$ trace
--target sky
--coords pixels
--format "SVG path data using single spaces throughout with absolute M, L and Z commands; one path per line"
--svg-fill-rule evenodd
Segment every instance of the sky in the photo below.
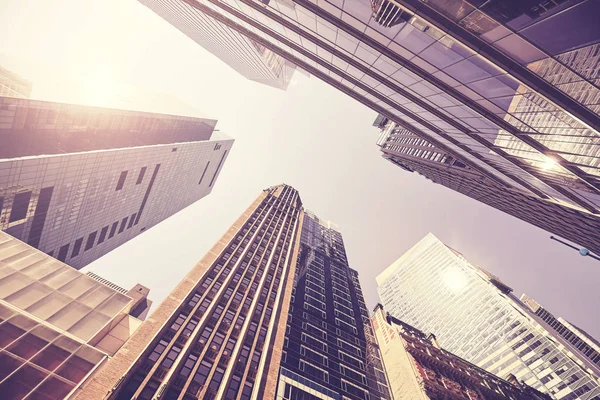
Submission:
M 600 303 L 600 263 L 550 240 L 547 232 L 399 168 L 383 159 L 377 146 L 378 130 L 372 126 L 376 113 L 315 78 L 296 73 L 287 91 L 278 90 L 245 79 L 141 4 L 131 0 L 1 0 L 0 5 L 0 64 L 33 82 L 32 98 L 219 119 L 217 127 L 236 141 L 211 194 L 85 268 L 127 288 L 138 282 L 151 288 L 150 297 L 157 305 L 265 188 L 282 182 L 297 188 L 306 208 L 340 225 L 350 264 L 358 272 L 369 308 L 378 302 L 374 277 L 430 232 L 478 266 L 498 276 L 518 295 L 525 292 L 551 311 L 600 338 L 600 318 L 597 310 Z

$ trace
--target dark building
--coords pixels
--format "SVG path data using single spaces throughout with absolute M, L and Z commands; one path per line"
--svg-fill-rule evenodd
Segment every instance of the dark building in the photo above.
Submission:
M 598 232 L 595 224 L 600 213 L 600 2 L 593 0 L 514 0 L 398 0 L 348 1 L 330 0 L 267 0 L 153 0 L 165 7 L 176 8 L 182 20 L 191 12 L 246 37 L 347 94 L 411 132 L 495 183 L 488 196 L 497 190 L 514 190 L 521 197 L 531 199 L 531 207 L 545 208 L 548 203 L 558 204 L 568 210 L 552 223 L 582 227 L 591 233 Z M 581 242 L 579 237 L 566 237 L 600 251 L 597 236 Z M 545 219 L 544 211 L 537 210 L 536 218 Z
M 301 254 L 296 270 L 293 293 L 283 351 L 278 399 L 386 399 L 390 398 L 384 370 L 370 323 L 357 272 L 349 267 L 341 234 L 334 224 L 305 211 L 300 243 Z M 318 392 L 320 397 L 314 396 L 313 390 Z
M 551 400 L 550 396 L 542 393 L 517 380 L 514 375 L 510 375 L 506 381 L 441 348 L 434 333 L 428 335 L 416 328 L 397 319 L 384 311 L 383 306 L 379 305 L 375 308 L 372 322 L 378 343 L 381 347 L 382 358 L 390 381 L 390 387 L 395 399 L 425 400 L 430 399 L 460 400 L 464 399 L 475 400 L 507 399 L 516 400 Z

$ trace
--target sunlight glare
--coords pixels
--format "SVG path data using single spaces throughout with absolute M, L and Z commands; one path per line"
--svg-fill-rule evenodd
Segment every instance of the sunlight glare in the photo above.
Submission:
M 84 94 L 87 104 L 95 106 L 100 106 L 109 107 L 116 94 L 116 85 L 109 71 L 105 69 L 98 68 L 90 74 L 84 77 Z
M 459 269 L 455 268 L 450 268 L 445 270 L 442 274 L 442 280 L 446 287 L 448 287 L 452 292 L 457 293 L 463 290 L 467 284 L 467 278 L 463 272 Z
M 557 162 L 551 158 L 547 157 L 542 163 L 541 166 L 542 170 L 546 171 L 554 169 L 557 166 Z

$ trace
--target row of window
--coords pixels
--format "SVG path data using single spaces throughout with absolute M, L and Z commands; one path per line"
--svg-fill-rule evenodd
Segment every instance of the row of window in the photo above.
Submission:
M 99 235 L 97 230 L 88 235 L 85 243 L 84 252 L 92 249 L 94 245 L 98 245 L 109 239 L 113 238 L 115 235 L 120 234 L 126 230 L 131 228 L 136 225 L 138 221 L 136 219 L 137 213 L 133 213 L 130 217 L 126 217 L 119 221 L 114 222 L 110 227 L 110 232 L 108 225 L 102 228 Z M 70 257 L 73 258 L 81 254 L 81 250 L 84 240 L 84 236 L 75 240 Z M 70 248 L 70 243 L 69 243 L 60 247 L 58 254 L 56 258 L 61 261 L 65 262 Z M 53 257 L 54 251 L 50 251 L 48 254 Z M 96 237 L 98 236 L 98 240 L 96 243 Z

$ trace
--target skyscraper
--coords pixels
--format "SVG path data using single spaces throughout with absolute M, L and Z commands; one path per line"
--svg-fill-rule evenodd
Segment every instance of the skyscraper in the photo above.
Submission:
M 266 189 L 138 330 L 116 356 L 89 379 L 75 399 L 87 399 L 107 396 L 111 399 L 150 399 L 157 395 L 165 399 L 224 399 L 289 398 L 352 399 L 367 399 L 369 395 L 389 398 L 378 352 L 364 307 L 356 273 L 348 268 L 340 233 L 331 225 L 304 211 L 298 192 L 286 184 Z M 323 292 L 314 285 L 317 278 L 336 280 Z M 324 276 L 319 278 L 319 265 Z
M 130 291 L 113 286 L 109 286 L 66 265 L 59 261 L 5 233 L 0 231 L 0 398 L 8 400 L 28 398 L 35 399 L 62 399 L 75 390 L 85 377 L 114 354 L 142 323 L 137 317 L 147 301 L 148 289 L 138 284 Z
M 556 317 L 533 299 L 524 293 L 519 300 L 527 306 L 525 310 L 534 315 L 538 322 L 548 330 L 552 332 L 554 337 L 558 339 L 569 351 L 576 353 L 578 357 L 582 358 L 595 365 L 596 369 L 600 372 L 600 343 L 586 332 L 577 327 L 560 317 Z
M 304 394 L 316 391 L 320 397 L 306 397 L 326 399 L 389 399 L 390 397 L 385 374 L 358 278 L 358 272 L 349 267 L 342 237 L 338 227 L 329 221 L 321 219 L 307 210 L 304 215 L 300 242 L 301 256 L 297 266 L 293 292 L 283 350 L 280 385 L 277 393 L 280 399 L 301 399 Z
M 19 98 L 29 98 L 32 88 L 32 83 L 26 80 L 15 73 L 8 70 L 0 66 L 0 96 L 12 97 Z M 2 117 L 4 115 L 0 115 L 0 122 Z
M 268 85 L 276 88 L 286 90 L 296 67 L 284 58 L 257 42 L 240 34 L 226 25 L 211 19 L 184 1 L 140 0 L 140 2 L 152 10 L 204 48 L 216 56 L 236 71 L 248 79 Z
M 85 384 L 77 399 L 103 398 L 109 392 L 109 399 L 150 399 L 159 393 L 163 399 L 213 399 L 254 398 L 261 393 L 273 393 L 276 387 L 295 267 L 299 251 L 299 230 L 302 225 L 302 204 L 297 192 L 289 186 L 282 185 L 265 189 L 261 194 L 208 253 L 187 275 L 140 328 L 122 350 Z
M 463 158 L 420 137 L 381 115 L 375 121 L 374 125 L 380 128 L 381 134 L 377 142 L 385 159 L 408 172 L 415 172 L 436 183 L 458 192 L 548 231 L 561 236 L 590 249 L 595 252 L 600 252 L 600 218 L 593 214 L 569 207 L 562 203 L 544 200 L 511 187 L 504 186 L 474 168 Z
M 506 381 L 480 368 L 441 348 L 434 334 L 427 334 L 395 318 L 384 311 L 383 307 L 379 304 L 374 311 L 372 322 L 394 398 L 415 400 L 436 399 L 460 400 L 465 399 L 507 399 L 520 400 L 550 399 L 551 397 L 517 381 L 513 375 Z
M 212 137 L 216 120 L 145 113 L 11 98 L 0 98 L 1 115 L 0 123 L 0 229 L 78 269 L 86 265 L 201 198 L 210 193 L 234 140 Z
M 600 34 L 595 16 L 600 13 L 600 3 L 593 0 L 539 1 L 419 0 L 328 1 L 288 0 L 155 0 L 165 5 L 185 4 L 208 20 L 241 34 L 344 92 L 493 181 L 497 187 L 510 189 L 536 200 L 541 209 L 549 203 L 558 204 L 573 212 L 587 214 L 596 222 L 600 213 L 599 108 Z M 557 26 L 562 27 L 559 35 L 554 33 Z
M 471 264 L 459 253 L 445 245 L 432 234 L 428 235 L 420 241 L 377 277 L 378 291 L 385 309 L 393 316 L 425 332 L 434 332 L 441 346 L 451 352 L 502 378 L 507 378 L 511 374 L 528 385 L 557 399 L 592 399 L 600 394 L 600 371 L 597 366 L 565 348 L 557 336 L 524 310 L 528 308 L 511 293 L 512 289 L 493 275 Z

